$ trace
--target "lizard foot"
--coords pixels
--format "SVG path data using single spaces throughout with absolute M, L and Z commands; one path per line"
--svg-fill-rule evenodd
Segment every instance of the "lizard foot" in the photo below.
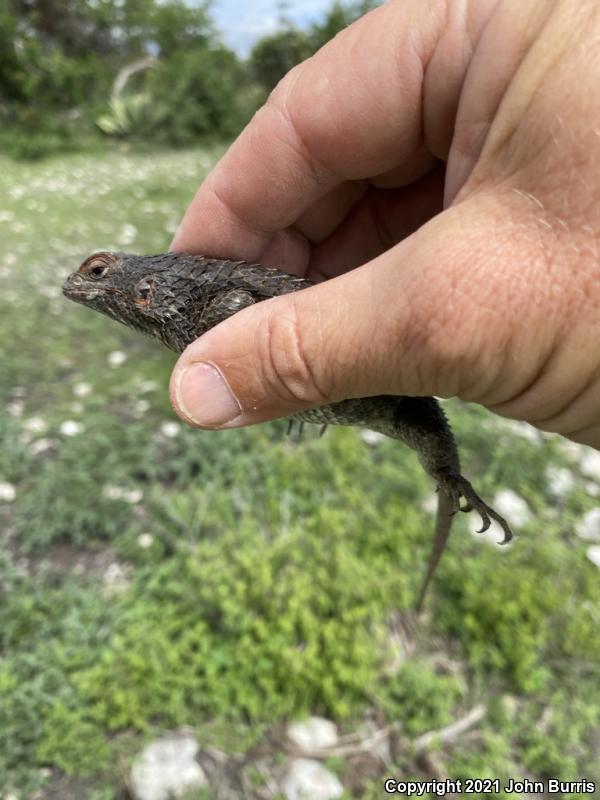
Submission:
M 507 544 L 513 537 L 511 529 L 506 520 L 483 501 L 474 490 L 470 482 L 457 472 L 449 469 L 439 471 L 436 475 L 438 484 L 437 489 L 444 492 L 450 500 L 451 508 L 451 514 L 455 514 L 459 510 L 466 513 L 474 510 L 480 515 L 482 522 L 482 527 L 476 532 L 481 533 L 486 531 L 491 526 L 491 520 L 498 522 L 504 533 L 504 538 L 499 544 Z M 464 506 L 459 503 L 462 497 L 466 502 Z
M 286 436 L 290 436 L 294 434 L 294 428 L 297 423 L 298 429 L 298 433 L 297 438 L 301 438 L 304 428 L 304 420 L 297 420 L 293 417 L 289 417 L 287 427 Z

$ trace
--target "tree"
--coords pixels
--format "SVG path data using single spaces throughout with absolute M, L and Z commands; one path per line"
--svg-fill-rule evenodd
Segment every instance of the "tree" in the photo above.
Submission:
M 253 75 L 258 82 L 268 93 L 292 67 L 309 57 L 314 52 L 310 38 L 307 33 L 293 27 L 289 27 L 274 34 L 260 39 L 251 51 L 250 62 Z
M 323 21 L 312 25 L 309 31 L 309 36 L 314 53 L 338 33 L 370 10 L 379 4 L 374 0 L 362 0 L 349 4 L 344 4 L 338 0 L 335 1 L 327 12 Z
M 250 63 L 255 78 L 266 92 L 270 92 L 283 76 L 294 66 L 312 55 L 340 31 L 378 4 L 375 0 L 361 0 L 347 5 L 335 0 L 322 21 L 311 25 L 307 30 L 302 30 L 293 24 L 286 10 L 281 16 L 281 30 L 258 41 L 251 52 Z
M 146 135 L 173 141 L 189 141 L 201 131 L 206 134 L 212 124 L 216 135 L 223 136 L 232 126 L 225 124 L 225 116 L 235 117 L 235 95 L 242 83 L 241 68 L 234 54 L 216 42 L 216 33 L 205 4 L 190 6 L 182 0 L 0 0 L 0 134 L 6 142 L 6 131 L 17 130 L 36 142 L 35 148 L 25 147 L 27 153 L 56 148 L 57 143 L 78 140 L 97 131 L 95 121 L 101 116 L 105 121 L 115 109 L 109 108 L 115 79 L 134 63 L 152 57 L 155 68 L 142 75 L 138 72 L 118 98 L 126 113 L 121 114 L 120 135 L 127 135 L 135 126 Z M 13 133 L 13 141 L 20 142 L 21 136 Z

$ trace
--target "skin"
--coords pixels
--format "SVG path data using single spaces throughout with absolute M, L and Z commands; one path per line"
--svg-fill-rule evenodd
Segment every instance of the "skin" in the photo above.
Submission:
M 171 394 L 175 409 L 184 420 L 201 427 L 235 427 L 287 415 L 331 401 L 376 394 L 459 396 L 496 412 L 600 449 L 600 194 L 600 49 L 600 5 L 592 0 L 393 0 L 355 23 L 286 76 L 197 191 L 172 244 L 172 249 L 262 262 L 321 283 L 314 287 L 249 307 L 202 336 L 185 350 L 172 375 Z

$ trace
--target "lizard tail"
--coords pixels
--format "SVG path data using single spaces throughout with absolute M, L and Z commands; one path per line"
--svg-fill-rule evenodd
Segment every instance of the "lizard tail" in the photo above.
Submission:
M 415 608 L 415 614 L 420 615 L 432 579 L 448 540 L 453 520 L 453 507 L 451 499 L 441 487 L 438 491 L 438 504 L 435 528 L 431 553 L 421 585 L 417 602 Z

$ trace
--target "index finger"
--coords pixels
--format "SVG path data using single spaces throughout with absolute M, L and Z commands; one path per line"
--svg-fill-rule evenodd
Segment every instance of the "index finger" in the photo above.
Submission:
M 445 23 L 444 3 L 425 3 L 421 0 L 405 0 L 378 7 L 347 28 L 318 52 L 287 75 L 202 184 L 187 211 L 173 241 L 172 249 L 232 258 L 258 259 L 275 233 L 289 227 L 318 199 L 343 181 L 370 178 L 393 169 L 402 170 L 423 147 L 422 108 L 424 71 Z

